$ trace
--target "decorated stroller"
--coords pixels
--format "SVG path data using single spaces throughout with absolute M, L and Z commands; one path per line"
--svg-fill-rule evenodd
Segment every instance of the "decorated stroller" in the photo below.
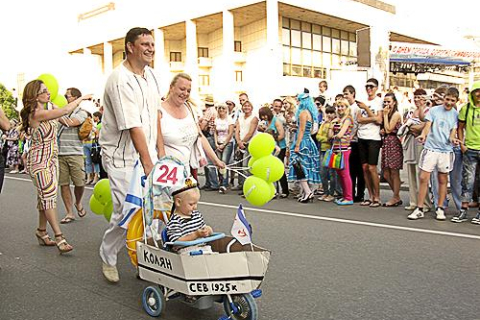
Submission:
M 159 317 L 165 309 L 167 301 L 177 299 L 195 308 L 202 309 L 211 308 L 215 302 L 222 303 L 226 314 L 219 319 L 257 319 L 258 312 L 255 299 L 261 296 L 262 292 L 259 288 L 267 271 L 270 252 L 251 243 L 250 238 L 251 231 L 240 204 L 234 224 L 235 238 L 221 233 L 215 233 L 206 238 L 201 238 L 194 241 L 181 241 L 171 242 L 167 239 L 166 224 L 169 219 L 172 202 L 170 189 L 177 184 L 183 184 L 186 177 L 186 173 L 182 164 L 174 157 L 164 157 L 157 162 L 143 190 L 132 191 L 131 186 L 125 205 L 128 211 L 125 218 L 121 223 L 124 227 L 128 224 L 127 233 L 127 248 L 131 261 L 138 269 L 139 277 L 154 284 L 145 288 L 142 295 L 142 305 L 148 315 Z M 211 246 L 213 254 L 206 254 L 201 250 L 193 250 L 186 254 L 182 254 L 172 251 L 172 247 L 188 247 L 207 243 Z M 131 193 L 143 194 L 147 195 L 139 202 L 138 197 Z M 134 174 L 134 178 L 140 185 L 142 179 Z

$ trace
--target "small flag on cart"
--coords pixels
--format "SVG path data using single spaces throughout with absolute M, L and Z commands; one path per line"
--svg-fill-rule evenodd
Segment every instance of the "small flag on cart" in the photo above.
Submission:
M 143 197 L 146 179 L 144 172 L 139 160 L 137 160 L 134 167 L 130 182 L 130 184 L 125 200 L 122 213 L 123 217 L 119 224 L 120 227 L 127 229 L 130 221 L 138 210 L 142 209 L 143 203 Z
M 251 227 L 246 218 L 244 212 L 242 205 L 240 204 L 237 210 L 237 212 L 231 231 L 232 236 L 236 238 L 242 245 L 251 244 L 251 234 L 252 232 Z

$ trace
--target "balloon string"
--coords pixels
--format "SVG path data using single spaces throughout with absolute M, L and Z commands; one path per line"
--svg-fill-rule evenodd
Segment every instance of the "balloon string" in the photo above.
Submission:
M 226 166 L 225 169 L 237 173 L 246 178 L 247 176 L 239 172 L 242 171 L 246 171 L 250 169 L 250 167 L 230 167 Z M 209 165 L 205 166 L 208 168 L 215 169 L 218 171 L 219 171 L 218 167 L 217 167 L 213 165 Z
M 227 167 L 231 167 L 236 164 L 241 163 L 245 160 L 250 159 L 248 158 L 252 158 L 251 157 L 250 153 L 249 155 L 241 160 L 239 160 L 229 164 L 228 166 L 227 164 Z

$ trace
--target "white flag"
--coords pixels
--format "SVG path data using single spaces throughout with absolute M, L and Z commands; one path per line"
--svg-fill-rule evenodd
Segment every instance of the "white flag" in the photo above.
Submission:
M 252 243 L 251 238 L 251 232 L 252 232 L 250 224 L 248 222 L 245 217 L 242 205 L 240 204 L 237 210 L 237 214 L 233 223 L 231 231 L 232 236 L 236 238 L 242 245 L 244 245 Z
M 133 169 L 133 170 L 128 191 L 125 200 L 122 213 L 123 217 L 119 224 L 119 226 L 125 229 L 128 229 L 128 225 L 130 221 L 138 210 L 143 208 L 143 204 L 144 190 L 146 183 L 146 178 L 143 169 L 138 159 Z

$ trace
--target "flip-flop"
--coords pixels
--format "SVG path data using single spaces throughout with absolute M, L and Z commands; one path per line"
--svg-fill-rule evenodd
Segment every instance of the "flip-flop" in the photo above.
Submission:
M 59 222 L 62 224 L 67 224 L 72 222 L 75 221 L 75 218 L 70 217 L 66 217 L 64 218 Z
M 360 206 L 370 206 L 372 203 L 372 201 L 368 199 L 360 203 Z
M 81 218 L 85 217 L 85 216 L 87 213 L 84 207 L 82 206 L 81 210 L 80 211 L 76 205 L 75 206 L 75 207 L 77 211 L 78 216 Z

